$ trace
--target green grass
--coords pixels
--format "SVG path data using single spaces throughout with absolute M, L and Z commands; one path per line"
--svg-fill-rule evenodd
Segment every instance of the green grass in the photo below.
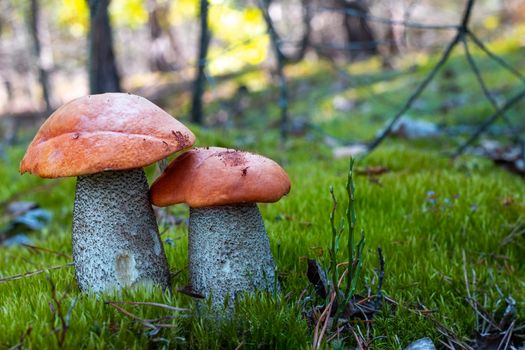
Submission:
M 61 324 L 52 314 L 49 304 L 52 300 L 51 287 L 55 287 L 65 314 L 74 300 L 64 344 L 65 348 L 114 349 L 171 348 L 232 349 L 242 344 L 243 348 L 301 349 L 311 347 L 312 328 L 302 314 L 317 301 L 306 277 L 306 257 L 316 258 L 327 266 L 330 241 L 329 216 L 332 204 L 328 188 L 333 185 L 340 202 L 344 202 L 348 159 L 333 160 L 330 148 L 322 143 L 322 136 L 314 134 L 290 138 L 284 152 L 278 141 L 278 132 L 267 127 L 277 119 L 278 111 L 269 106 L 276 97 L 272 89 L 255 93 L 255 107 L 246 117 L 246 124 L 255 119 L 254 129 L 202 129 L 191 126 L 198 138 L 198 144 L 241 148 L 267 155 L 283 163 L 292 180 L 292 192 L 276 204 L 260 205 L 277 265 L 282 288 L 281 295 L 254 295 L 238 303 L 234 318 L 221 321 L 200 317 L 192 299 L 180 293 L 163 293 L 159 290 L 135 290 L 116 295 L 83 295 L 78 291 L 71 266 L 0 284 L 0 349 L 21 343 L 23 348 L 42 349 L 59 347 L 53 330 Z M 383 249 L 386 263 L 384 293 L 399 304 L 394 307 L 385 307 L 376 315 L 372 330 L 376 349 L 400 349 L 419 337 L 430 336 L 437 343 L 440 337 L 433 321 L 413 311 L 421 303 L 433 312 L 433 317 L 463 338 L 473 335 L 476 317 L 465 299 L 464 268 L 476 274 L 476 286 L 469 287 L 482 300 L 486 294 L 488 309 L 496 309 L 497 287 L 517 300 L 518 322 L 524 323 L 525 291 L 524 250 L 517 244 L 501 244 L 514 225 L 525 223 L 525 187 L 522 179 L 494 166 L 487 160 L 466 156 L 453 161 L 443 155 L 444 148 L 456 145 L 454 141 L 440 139 L 415 142 L 399 140 L 388 141 L 370 157 L 358 163 L 357 167 L 384 166 L 391 170 L 375 182 L 362 175 L 356 178 L 358 227 L 366 231 L 363 277 L 358 289 L 359 293 L 377 285 L 377 246 Z M 71 255 L 71 221 L 75 179 L 44 180 L 28 175 L 20 176 L 16 169 L 25 149 L 23 144 L 9 149 L 4 160 L 0 160 L 0 202 L 2 206 L 15 199 L 34 201 L 53 213 L 53 221 L 43 232 L 31 234 L 35 245 Z M 329 86 L 335 73 L 324 65 L 307 77 L 292 77 L 292 86 L 310 85 L 309 96 L 296 99 L 291 111 L 294 116 L 303 115 L 337 136 L 350 140 L 370 137 L 394 110 L 367 99 L 369 92 L 359 88 L 341 92 L 359 100 L 357 110 L 348 115 L 334 110 L 330 102 L 335 93 Z M 107 300 L 154 301 L 181 307 L 190 307 L 192 311 L 172 320 L 173 328 L 154 333 L 105 304 Z M 0 278 L 68 263 L 71 258 L 21 247 L 0 247 Z M 179 272 L 173 280 L 173 291 L 187 283 L 187 227 L 183 224 L 169 229 L 162 237 L 173 241 L 165 247 L 172 272 Z M 457 82 L 475 102 L 447 115 L 448 120 L 476 122 L 491 112 L 490 106 L 467 88 L 475 84 L 473 78 L 463 77 Z M 429 67 L 424 67 L 413 76 L 401 76 L 371 87 L 398 104 L 409 91 L 397 91 L 403 80 L 412 85 Z M 155 318 L 170 315 L 168 311 L 153 307 L 124 305 L 126 309 L 143 318 Z M 438 121 L 441 96 L 438 88 L 426 95 L 427 106 L 436 106 L 437 110 L 422 117 Z M 494 79 L 502 91 L 511 91 L 512 84 L 508 80 Z M 180 206 L 169 209 L 173 215 L 188 216 L 187 208 Z M 462 70 L 460 55 L 452 61 L 453 69 Z M 509 57 L 515 61 L 523 51 L 510 50 Z M 220 105 L 211 105 L 209 114 L 216 113 Z M 155 169 L 151 166 L 147 172 L 151 182 Z M 349 348 L 354 341 L 351 337 L 344 340 Z M 299 298 L 305 289 L 309 299 Z M 345 214 L 341 205 L 337 216 Z
M 402 305 L 414 308 L 418 301 L 435 311 L 435 317 L 462 336 L 469 336 L 474 326 L 474 314 L 465 301 L 462 254 L 466 253 L 468 269 L 476 270 L 478 294 L 488 293 L 489 300 L 496 301 L 495 284 L 517 299 L 519 310 L 523 308 L 525 271 L 521 257 L 524 252 L 512 245 L 501 246 L 501 241 L 510 231 L 509 225 L 525 220 L 525 194 L 522 180 L 478 159 L 466 158 L 454 162 L 436 153 L 419 150 L 393 143 L 357 166 L 385 165 L 392 171 L 380 177 L 380 186 L 364 177 L 357 177 L 357 208 L 360 225 L 366 230 L 365 274 L 369 283 L 375 284 L 376 246 L 383 247 L 386 263 L 385 293 Z M 328 220 L 331 203 L 328 188 L 333 183 L 339 198 L 343 199 L 347 160 L 334 161 L 320 152 L 307 151 L 309 144 L 297 141 L 298 160 L 304 151 L 310 158 L 296 161 L 290 156 L 287 167 L 294 187 L 289 196 L 275 204 L 261 206 L 284 291 L 280 297 L 251 298 L 239 304 L 236 318 L 221 323 L 195 317 L 181 317 L 172 321 L 176 328 L 149 335 L 148 331 L 103 303 L 104 300 L 120 300 L 157 301 L 178 306 L 193 307 L 193 300 L 179 293 L 164 294 L 160 291 L 129 291 L 120 295 L 98 297 L 79 294 L 76 286 L 72 266 L 0 285 L 0 305 L 1 342 L 4 347 L 18 343 L 21 334 L 31 325 L 32 330 L 23 345 L 30 348 L 47 348 L 57 346 L 51 331 L 52 315 L 48 304 L 51 300 L 49 277 L 53 281 L 59 294 L 67 293 L 63 303 L 66 311 L 73 299 L 78 298 L 72 312 L 65 343 L 68 348 L 83 346 L 90 348 L 140 348 L 164 345 L 197 348 L 233 348 L 242 342 L 246 348 L 304 348 L 311 342 L 311 331 L 303 317 L 297 297 L 308 286 L 305 257 L 317 257 L 325 262 L 330 239 Z M 55 212 L 55 221 L 40 237 L 34 236 L 36 245 L 70 254 L 70 212 L 73 196 L 73 180 L 60 180 L 44 197 L 26 190 L 21 199 L 33 199 Z M 374 335 L 387 337 L 376 342 L 377 348 L 395 348 L 423 336 L 439 337 L 431 321 L 409 311 L 404 307 L 398 307 L 392 312 L 384 309 L 375 320 Z M 18 247 L 0 249 L 1 274 L 6 276 L 66 263 L 71 259 Z M 183 224 L 165 235 L 174 239 L 174 246 L 165 245 L 172 270 L 184 269 L 186 262 L 186 228 Z M 128 308 L 146 319 L 165 316 L 167 311 L 145 306 Z M 188 275 L 183 271 L 174 280 L 174 287 L 184 286 Z M 436 204 L 429 203 L 428 191 L 435 191 Z M 513 196 L 513 205 L 504 206 L 501 199 Z M 15 151 L 12 166 L 21 154 Z M 45 181 L 34 180 L 36 186 Z M 502 260 L 492 256 L 506 256 Z

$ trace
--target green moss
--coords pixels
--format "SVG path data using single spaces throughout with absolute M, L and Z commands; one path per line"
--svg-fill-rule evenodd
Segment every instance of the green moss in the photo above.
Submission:
M 357 167 L 380 165 L 388 167 L 390 172 L 380 177 L 377 184 L 360 175 L 357 179 L 357 207 L 360 223 L 366 230 L 365 273 L 369 281 L 375 279 L 373 269 L 376 265 L 375 247 L 382 246 L 386 260 L 385 293 L 402 305 L 413 307 L 420 302 L 435 311 L 435 317 L 462 336 L 468 336 L 473 330 L 474 316 L 465 300 L 462 253 L 466 254 L 469 268 L 477 271 L 478 293 L 492 290 L 496 282 L 504 292 L 512 293 L 522 309 L 524 298 L 522 284 L 525 274 L 520 248 L 511 245 L 501 246 L 501 241 L 510 231 L 509 225 L 525 220 L 524 208 L 525 196 L 522 180 L 477 159 L 465 157 L 454 162 L 435 153 L 394 144 L 377 152 Z M 62 307 L 66 310 L 76 298 L 65 343 L 67 347 L 110 348 L 160 346 L 202 348 L 233 348 L 242 343 L 247 347 L 292 348 L 307 347 L 312 337 L 296 298 L 307 286 L 305 257 L 318 257 L 323 261 L 330 238 L 328 219 L 331 204 L 328 189 L 332 183 L 339 198 L 343 198 L 347 161 L 313 156 L 306 159 L 299 148 L 308 149 L 307 142 L 296 140 L 297 158 L 289 157 L 288 169 L 293 185 L 291 194 L 276 204 L 261 205 L 286 298 L 263 296 L 248 299 L 238 305 L 238 315 L 230 321 L 221 322 L 184 316 L 172 320 L 174 328 L 154 334 L 102 302 L 106 300 L 130 300 L 155 301 L 183 307 L 193 307 L 193 300 L 179 293 L 164 294 L 160 291 L 130 291 L 119 295 L 98 297 L 78 294 L 72 266 L 0 284 L 0 306 L 1 342 L 4 346 L 17 344 L 22 333 L 31 325 L 32 331 L 23 345 L 32 348 L 47 348 L 57 346 L 51 330 L 52 315 L 49 306 L 51 299 L 49 276 L 56 286 L 59 296 L 66 294 Z M 40 236 L 33 236 L 36 245 L 70 254 L 70 210 L 73 194 L 72 180 L 59 180 L 45 197 L 36 196 L 27 189 L 23 198 L 33 199 L 56 214 L 54 224 Z M 393 313 L 385 309 L 377 318 L 373 334 L 387 336 L 376 343 L 391 347 L 404 345 L 420 336 L 439 337 L 432 322 L 398 306 Z M 69 258 L 20 247 L 0 249 L 1 275 L 6 276 L 67 263 Z M 184 270 L 174 280 L 174 288 L 181 287 L 186 284 L 186 227 L 181 225 L 164 234 L 163 238 L 172 238 L 173 244 L 165 246 L 172 270 Z M 168 315 L 167 311 L 152 307 L 124 305 L 127 309 L 144 318 L 156 318 Z M 514 202 L 508 206 L 502 205 L 502 199 L 511 196 Z M 36 188 L 46 181 L 30 178 Z M 187 215 L 186 209 L 173 209 L 180 215 Z M 497 295 L 489 295 L 490 300 L 496 300 Z M 501 260 L 490 256 L 506 256 Z
M 306 276 L 306 257 L 315 257 L 325 264 L 330 240 L 329 214 L 332 204 L 328 189 L 333 184 L 338 198 L 343 199 L 348 160 L 334 160 L 330 148 L 323 143 L 324 133 L 307 131 L 281 146 L 275 126 L 278 118 L 275 89 L 262 89 L 252 95 L 254 105 L 245 116 L 243 129 L 227 128 L 212 130 L 190 126 L 197 136 L 199 146 L 212 145 L 241 148 L 267 155 L 283 163 L 292 180 L 292 192 L 278 203 L 260 205 L 269 235 L 283 290 L 280 296 L 261 295 L 247 298 L 236 306 L 236 317 L 221 322 L 200 317 L 192 299 L 182 294 L 147 290 L 126 291 L 120 295 L 80 295 L 71 266 L 8 282 L 0 282 L 0 348 L 13 346 L 22 341 L 25 348 L 41 349 L 58 347 L 54 330 L 61 325 L 50 310 L 51 284 L 55 285 L 65 313 L 75 299 L 63 347 L 98 349 L 187 348 L 216 349 L 237 347 L 295 349 L 308 348 L 312 340 L 312 329 L 303 317 L 304 289 L 307 296 L 314 296 Z M 515 224 L 525 222 L 525 188 L 521 179 L 493 166 L 489 161 L 473 157 L 463 157 L 453 161 L 443 155 L 443 151 L 455 146 L 456 141 L 438 139 L 418 141 L 390 140 L 356 167 L 385 166 L 390 171 L 375 180 L 362 175 L 356 178 L 356 205 L 360 225 L 366 232 L 364 280 L 359 287 L 376 284 L 377 247 L 382 246 L 386 262 L 384 293 L 399 304 L 395 307 L 386 307 L 376 316 L 372 334 L 380 338 L 373 344 L 379 349 L 403 347 L 417 338 L 430 335 L 436 342 L 440 335 L 432 321 L 410 310 L 423 303 L 437 320 L 464 338 L 472 334 L 476 319 L 465 299 L 463 253 L 466 258 L 468 272 L 476 271 L 476 287 L 471 287 L 480 297 L 486 294 L 489 308 L 494 308 L 498 297 L 495 285 L 517 300 L 519 322 L 523 323 L 525 269 L 522 245 L 501 243 Z M 291 74 L 292 92 L 306 83 L 308 96 L 293 95 L 292 115 L 305 118 L 332 134 L 348 141 L 369 138 L 396 111 L 394 107 L 376 102 L 385 99 L 400 104 L 429 67 L 425 66 L 411 74 L 388 74 L 386 81 L 379 75 L 354 72 L 355 78 L 378 81 L 368 87 L 339 92 L 332 85 L 336 72 L 323 65 L 309 75 L 301 69 L 297 77 Z M 75 179 L 44 180 L 28 175 L 21 176 L 16 172 L 25 147 L 18 146 L 8 150 L 5 159 L 0 161 L 0 179 L 9 185 L 0 187 L 0 206 L 15 199 L 34 201 L 53 213 L 53 221 L 43 232 L 31 234 L 36 245 L 61 252 L 67 256 L 20 247 L 0 247 L 0 278 L 66 264 L 71 261 L 71 220 Z M 475 84 L 474 77 L 461 76 L 457 81 L 467 101 L 465 106 L 444 115 L 440 108 L 445 95 L 436 82 L 422 98 L 422 104 L 413 113 L 430 121 L 477 122 L 492 112 L 490 106 L 467 87 Z M 154 301 L 193 309 L 190 313 L 167 321 L 174 327 L 155 333 L 106 304 L 107 300 Z M 184 223 L 174 228 L 162 226 L 169 266 L 177 274 L 173 281 L 174 290 L 187 284 L 187 228 Z M 502 91 L 512 91 L 514 82 L 501 78 L 493 65 L 483 59 L 481 63 L 492 83 Z M 171 315 L 168 311 L 150 306 L 122 306 L 142 318 L 157 318 Z M 350 114 L 334 110 L 331 101 L 337 92 L 357 101 L 356 107 Z M 450 68 L 459 73 L 465 68 L 462 56 L 453 56 Z M 179 206 L 169 209 L 170 214 L 187 218 L 187 208 Z M 516 63 L 523 52 L 516 50 L 509 53 Z M 150 180 L 155 176 L 154 166 L 146 170 Z M 213 104 L 208 112 L 213 115 L 221 104 Z M 510 119 L 517 121 L 521 115 L 509 113 Z M 22 337 L 30 326 L 30 334 Z

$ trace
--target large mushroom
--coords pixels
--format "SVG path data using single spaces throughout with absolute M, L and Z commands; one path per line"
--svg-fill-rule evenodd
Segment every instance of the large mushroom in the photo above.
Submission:
M 82 97 L 65 104 L 52 114 L 41 127 L 29 146 L 20 166 L 20 173 L 28 172 L 46 178 L 77 176 L 77 181 L 72 230 L 73 256 L 77 280 L 81 290 L 97 292 L 121 289 L 126 286 L 155 284 L 165 288 L 169 288 L 169 272 L 163 246 L 160 239 L 156 222 L 148 196 L 148 184 L 142 168 L 180 150 L 191 147 L 195 138 L 191 131 L 156 105 L 141 97 L 123 93 L 109 93 Z
M 149 191 L 152 204 L 159 206 L 166 206 L 179 203 L 186 203 L 190 207 L 189 230 L 189 261 L 190 283 L 193 292 L 212 298 L 212 304 L 217 306 L 233 300 L 237 294 L 259 290 L 270 290 L 277 286 L 274 264 L 267 235 L 262 218 L 256 203 L 261 202 L 276 202 L 290 191 L 290 180 L 285 171 L 275 162 L 259 155 L 216 147 L 193 149 L 176 158 L 153 184 Z

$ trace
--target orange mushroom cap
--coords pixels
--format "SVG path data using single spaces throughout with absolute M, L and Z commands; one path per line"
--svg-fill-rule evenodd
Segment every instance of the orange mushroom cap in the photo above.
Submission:
M 159 206 L 166 206 L 181 203 L 185 203 L 194 208 L 233 204 L 267 202 L 276 202 L 290 191 L 290 180 L 285 171 L 273 160 L 251 153 L 217 147 L 195 148 L 181 155 L 174 160 L 170 164 L 150 188 L 150 199 L 153 204 Z
M 20 173 L 28 172 L 46 178 L 86 175 L 111 170 L 124 170 L 144 167 L 183 149 L 191 147 L 196 139 L 193 133 L 181 123 L 153 103 L 142 97 L 124 93 L 109 93 L 80 97 L 62 106 L 51 115 L 41 127 L 29 146 L 20 166 Z

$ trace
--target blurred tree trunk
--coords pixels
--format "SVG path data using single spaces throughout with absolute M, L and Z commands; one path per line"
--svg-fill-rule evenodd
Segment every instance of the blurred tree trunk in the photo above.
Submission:
M 89 75 L 90 93 L 94 94 L 108 92 L 116 92 L 120 91 L 120 79 L 116 65 L 113 47 L 111 26 L 108 14 L 108 8 L 110 0 L 87 0 L 89 8 L 90 18 L 90 27 L 88 41 L 88 48 L 89 60 L 88 67 Z
M 168 17 L 169 11 L 169 2 L 164 2 L 161 4 L 156 0 L 148 0 L 148 9 L 149 17 L 148 22 L 151 41 L 149 63 L 151 71 L 157 71 L 166 72 L 176 69 L 178 52 L 178 46 L 171 30 Z
M 28 18 L 29 30 L 33 46 L 33 52 L 37 62 L 39 81 L 41 86 L 42 94 L 46 108 L 46 112 L 52 111 L 52 103 L 50 81 L 50 71 L 53 63 L 51 50 L 50 49 L 48 40 L 43 40 L 42 36 L 43 32 L 43 20 L 41 17 L 39 0 L 31 0 L 28 9 Z
M 398 29 L 396 25 L 390 24 L 387 28 L 385 35 L 385 40 L 387 44 L 386 47 L 388 51 L 389 56 L 393 56 L 400 53 L 400 42 L 399 38 Z M 396 9 L 388 8 L 388 18 L 395 20 L 399 20 L 395 13 Z
M 0 12 L 0 37 L 1 39 L 4 30 L 5 20 L 3 17 L 4 14 L 1 14 Z
M 208 48 L 211 37 L 208 25 L 208 9 L 209 5 L 208 0 L 200 0 L 200 39 L 199 50 L 197 60 L 197 74 L 194 83 L 194 88 L 192 102 L 192 122 L 199 124 L 203 124 L 202 102 L 202 98 L 205 88 L 205 71 Z
M 270 16 L 269 9 L 273 2 L 273 0 L 262 0 L 258 2 L 266 23 L 268 32 L 270 35 L 272 41 L 272 45 L 277 54 L 276 58 L 282 60 L 282 65 L 297 63 L 303 59 L 310 46 L 310 42 L 312 30 L 311 19 L 312 21 L 312 11 L 311 0 L 301 0 L 303 33 L 299 41 L 297 50 L 293 53 L 285 54 L 281 47 L 282 40 L 276 29 L 273 21 Z
M 350 51 L 350 57 L 353 58 L 367 57 L 372 55 L 376 55 L 379 53 L 374 33 L 368 23 L 366 16 L 368 15 L 369 9 L 368 5 L 365 0 L 354 0 L 350 1 L 346 0 L 338 0 L 345 10 L 344 24 L 349 45 L 352 49 Z
M 312 25 L 311 23 L 313 14 L 312 11 L 312 7 L 311 0 L 301 0 L 302 9 L 303 13 L 302 19 L 303 29 L 303 35 L 300 41 L 300 46 L 298 52 L 292 57 L 288 57 L 288 62 L 297 62 L 302 61 L 310 45 L 310 39 L 312 31 Z
M 288 107 L 289 103 L 288 98 L 288 86 L 284 70 L 287 58 L 282 51 L 280 44 L 281 40 L 273 24 L 273 22 L 270 16 L 270 6 L 273 0 L 260 0 L 260 7 L 267 26 L 267 30 L 270 37 L 275 58 L 277 65 L 277 73 L 279 84 L 279 91 L 280 95 L 279 100 L 279 106 L 281 111 L 280 124 L 281 143 L 286 142 L 288 135 L 288 122 L 289 118 L 288 111 Z M 299 59 L 305 54 L 308 42 L 302 44 L 304 49 L 300 49 L 299 55 L 303 55 Z

